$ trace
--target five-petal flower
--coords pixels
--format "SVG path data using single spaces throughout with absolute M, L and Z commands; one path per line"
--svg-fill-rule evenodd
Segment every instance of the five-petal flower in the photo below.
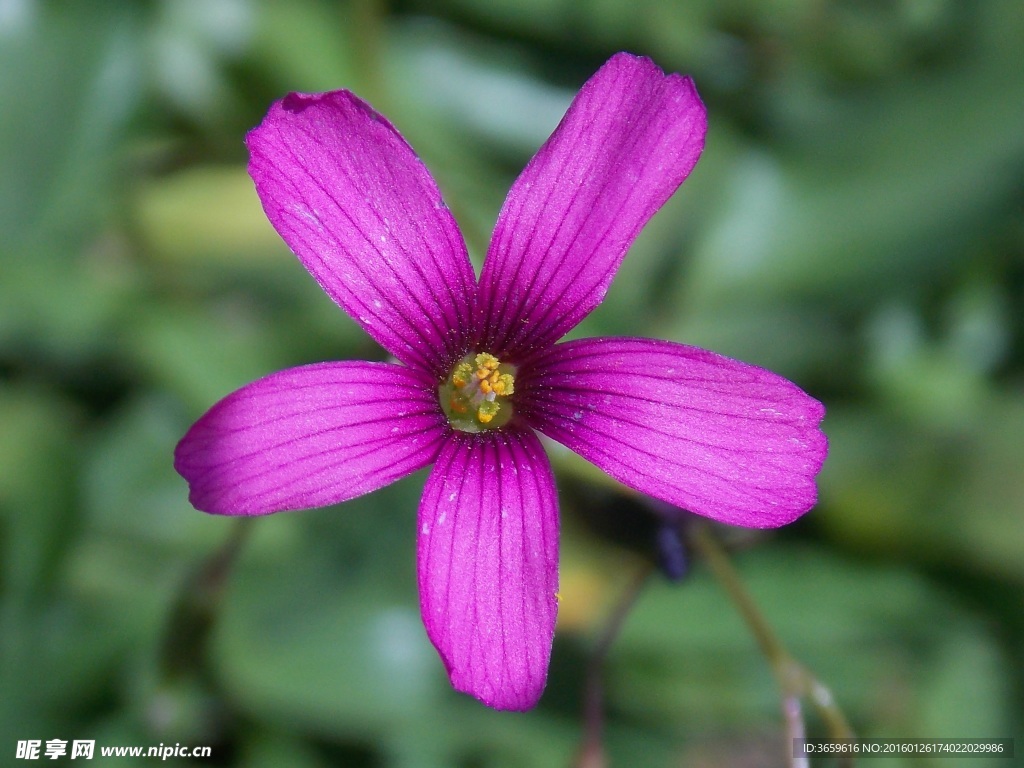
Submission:
M 762 369 L 681 344 L 636 338 L 597 338 L 555 343 L 600 303 L 636 234 L 691 172 L 703 148 L 707 116 L 690 78 L 665 74 L 648 59 L 618 53 L 583 86 L 559 126 L 515 182 L 501 211 L 478 283 L 457 226 L 430 174 L 403 138 L 384 118 L 348 91 L 290 95 L 274 104 L 261 125 L 248 134 L 249 168 L 268 218 L 324 290 L 397 360 L 393 363 L 351 362 L 320 363 L 279 372 L 244 387 L 217 403 L 191 428 L 176 449 L 175 466 L 191 485 L 190 500 L 200 510 L 227 515 L 253 515 L 339 503 L 381 487 L 432 463 L 418 514 L 418 571 L 423 621 L 456 687 L 499 709 L 526 709 L 536 704 L 545 684 L 557 609 L 558 518 L 553 472 L 535 430 L 567 446 L 629 487 L 718 521 L 752 527 L 775 527 L 792 521 L 816 503 L 815 478 L 827 451 L 820 404 L 787 380 Z

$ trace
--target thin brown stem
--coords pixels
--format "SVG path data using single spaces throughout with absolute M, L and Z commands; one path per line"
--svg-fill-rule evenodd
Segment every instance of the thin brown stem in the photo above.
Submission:
M 644 564 L 637 572 L 625 589 L 613 608 L 604 627 L 595 644 L 587 667 L 584 706 L 584 738 L 576 762 L 577 768 L 605 768 L 607 761 L 604 749 L 604 670 L 606 661 L 613 643 L 620 633 L 631 610 L 636 603 L 654 569 L 652 564 Z
M 216 622 L 229 575 L 253 528 L 250 518 L 238 518 L 232 522 L 227 539 L 189 574 L 172 608 L 162 643 L 161 664 L 167 677 L 195 671 L 204 663 L 206 648 L 212 629 Z

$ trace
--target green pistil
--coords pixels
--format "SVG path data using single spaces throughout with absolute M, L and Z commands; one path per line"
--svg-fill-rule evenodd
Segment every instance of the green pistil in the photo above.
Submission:
M 439 389 L 439 396 L 442 407 L 452 427 L 462 431 L 474 433 L 502 427 L 508 423 L 513 413 L 513 407 L 508 399 L 514 392 L 514 379 L 515 369 L 487 353 L 469 354 L 459 362 Z

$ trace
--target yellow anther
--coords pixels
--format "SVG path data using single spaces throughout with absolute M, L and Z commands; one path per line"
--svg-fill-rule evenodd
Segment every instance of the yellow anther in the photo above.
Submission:
M 497 414 L 500 408 L 499 403 L 492 401 L 486 401 L 481 403 L 477 411 L 477 418 L 481 423 L 486 424 L 490 422 Z
M 495 394 L 502 396 L 508 396 L 514 393 L 514 378 L 509 374 L 503 374 L 499 375 L 495 374 L 495 377 L 492 377 L 493 384 L 491 386 Z
M 452 382 L 458 387 L 464 387 L 470 382 L 473 371 L 471 366 L 468 362 L 463 362 L 456 367 L 452 374 Z
M 482 352 L 468 355 L 455 365 L 447 381 L 439 386 L 440 401 L 451 425 L 457 429 L 469 432 L 478 432 L 484 429 L 502 428 L 514 415 L 514 405 L 506 399 L 513 394 L 515 367 L 503 363 L 493 355 Z
M 476 355 L 474 360 L 477 367 L 476 374 L 477 378 L 482 380 L 490 376 L 491 372 L 496 371 L 501 362 L 495 357 L 487 353 L 480 353 Z

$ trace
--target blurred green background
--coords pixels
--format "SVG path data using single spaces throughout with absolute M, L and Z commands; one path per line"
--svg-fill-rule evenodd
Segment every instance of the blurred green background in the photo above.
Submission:
M 825 402 L 831 447 L 817 508 L 788 529 L 744 538 L 733 559 L 766 616 L 791 650 L 829 684 L 859 735 L 899 737 L 1024 737 L 1024 6 L 1017 0 L 519 0 L 51 2 L 0 0 L 0 735 L 0 763 L 12 764 L 17 739 L 95 739 L 98 744 L 213 744 L 215 764 L 237 766 L 569 766 L 579 743 L 585 660 L 610 608 L 645 556 L 595 532 L 587 517 L 622 500 L 568 457 L 558 457 L 563 492 L 562 609 L 547 694 L 529 715 L 495 713 L 452 691 L 417 616 L 414 519 L 424 473 L 338 508 L 271 516 L 245 525 L 193 511 L 171 463 L 174 444 L 203 410 L 236 387 L 280 368 L 321 360 L 382 357 L 382 352 L 324 296 L 267 224 L 245 171 L 244 134 L 284 92 L 351 88 L 383 111 L 425 158 L 462 225 L 477 265 L 506 190 L 589 75 L 617 49 L 650 55 L 666 70 L 692 73 L 710 112 L 708 147 L 694 174 L 637 241 L 606 301 L 579 333 L 651 335 L 703 346 L 779 371 Z M 679 585 L 659 579 L 644 592 L 607 661 L 608 754 L 616 766 L 782 766 L 782 719 L 772 673 L 724 593 L 699 562 Z M 874 760 L 873 767 L 943 765 L 943 761 Z

